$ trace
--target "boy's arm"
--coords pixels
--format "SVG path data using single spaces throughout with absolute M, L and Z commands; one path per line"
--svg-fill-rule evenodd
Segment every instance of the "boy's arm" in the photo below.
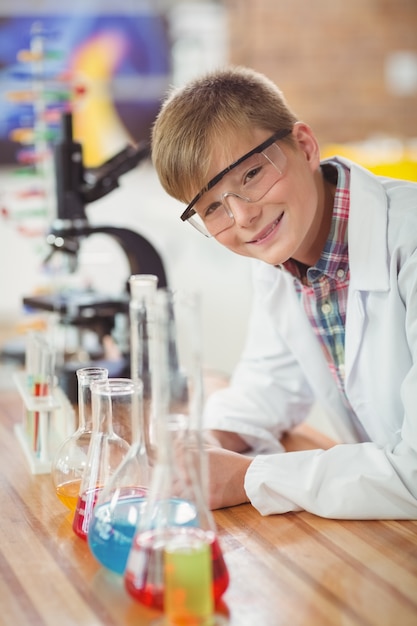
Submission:
M 238 453 L 243 453 L 248 451 L 249 449 L 246 443 L 238 433 L 219 430 L 206 430 L 204 433 L 204 442 L 209 445 L 214 447 L 218 447 Z
M 302 423 L 291 430 L 285 433 L 281 440 L 281 443 L 286 451 L 296 451 L 312 449 L 328 449 L 337 443 L 325 435 L 308 424 Z M 242 453 L 250 452 L 250 448 L 238 433 L 218 430 L 208 430 L 204 432 L 204 439 L 205 443 L 235 452 Z
M 204 432 L 204 439 L 207 445 L 207 451 L 209 463 L 210 488 L 209 497 L 210 508 L 216 509 L 250 502 L 244 486 L 246 473 L 254 458 L 240 453 L 247 452 L 247 445 L 237 433 L 215 430 Z M 285 435 L 282 441 L 286 451 L 306 450 L 319 448 L 327 449 L 335 443 L 321 433 L 310 427 L 306 424 L 302 424 Z

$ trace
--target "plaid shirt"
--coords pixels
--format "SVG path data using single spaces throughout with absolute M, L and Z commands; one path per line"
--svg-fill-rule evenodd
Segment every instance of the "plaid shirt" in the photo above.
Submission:
M 320 342 L 330 369 L 335 378 L 346 404 L 349 405 L 344 392 L 344 369 L 345 359 L 344 352 L 346 309 L 349 281 L 349 264 L 347 234 L 350 200 L 349 184 L 350 180 L 350 171 L 348 167 L 335 161 L 330 161 L 332 168 L 336 168 L 337 176 L 337 183 L 335 195 L 332 221 L 329 235 L 320 258 L 315 266 L 309 267 L 304 275 L 299 264 L 291 259 L 284 263 L 283 267 L 294 276 L 295 287 L 314 331 Z M 329 165 L 323 167 L 324 175 L 328 175 Z

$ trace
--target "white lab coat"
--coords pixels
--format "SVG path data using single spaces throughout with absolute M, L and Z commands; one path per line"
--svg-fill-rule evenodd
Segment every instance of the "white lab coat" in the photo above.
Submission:
M 248 442 L 256 456 L 245 476 L 245 490 L 252 504 L 264 515 L 304 509 L 323 517 L 352 519 L 417 518 L 417 184 L 378 177 L 347 160 L 342 159 L 351 169 L 351 201 L 348 232 L 350 275 L 345 334 L 345 378 L 346 392 L 355 415 L 347 411 L 325 361 L 324 355 L 297 297 L 291 276 L 285 271 L 254 260 L 254 298 L 245 350 L 228 389 L 217 392 L 207 400 L 204 421 L 205 427 L 237 432 Z M 326 410 L 342 442 L 331 449 L 283 453 L 279 440 L 282 433 L 305 419 L 313 403 L 318 402 Z

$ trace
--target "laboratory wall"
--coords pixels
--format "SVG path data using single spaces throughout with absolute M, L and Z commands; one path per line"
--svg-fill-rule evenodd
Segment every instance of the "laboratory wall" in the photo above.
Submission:
M 417 3 L 413 0 L 317 0 L 308 3 L 303 0 L 121 0 L 117 2 L 118 23 L 129 22 L 129 37 L 111 27 L 95 52 L 92 64 L 87 53 L 100 43 L 101 25 L 115 26 L 115 3 L 110 0 L 74 0 L 69 9 L 51 1 L 3 0 L 0 9 L 0 27 L 10 34 L 0 37 L 0 153 L 0 326 L 19 329 L 29 314 L 22 306 L 24 296 L 47 289 L 55 278 L 42 264 L 49 252 L 44 237 L 54 213 L 53 196 L 49 208 L 40 207 L 31 195 L 32 183 L 17 173 L 25 164 L 19 159 L 28 146 L 10 136 L 18 104 L 7 96 L 23 89 L 18 78 L 23 66 L 16 53 L 30 44 L 28 29 L 39 17 L 52 16 L 59 27 L 70 9 L 72 18 L 81 16 L 85 37 L 81 39 L 82 29 L 65 28 L 65 39 L 56 38 L 57 50 L 65 50 L 74 66 L 83 68 L 76 83 L 87 88 L 78 93 L 74 129 L 77 139 L 83 143 L 87 164 L 94 167 L 128 142 L 136 142 L 147 136 L 160 102 L 170 84 L 179 85 L 202 72 L 229 63 L 247 65 L 264 72 L 280 86 L 300 118 L 313 126 L 321 142 L 323 154 L 333 150 L 344 151 L 369 167 L 388 166 L 390 172 L 417 178 Z M 119 188 L 85 208 L 91 225 L 109 224 L 126 227 L 145 235 L 162 256 L 171 286 L 193 288 L 202 292 L 205 357 L 208 366 L 230 374 L 241 352 L 250 307 L 251 289 L 248 259 L 233 255 L 180 221 L 182 206 L 164 193 L 149 162 L 145 162 L 121 178 Z M 119 246 L 107 237 L 95 237 L 86 241 L 78 258 L 82 276 L 100 291 L 115 293 L 122 289 L 129 274 L 129 265 Z M 151 19 L 158 35 L 147 39 L 138 18 Z M 111 71 L 102 64 L 117 49 L 120 59 Z M 94 95 L 98 112 L 83 118 L 82 112 L 89 108 Z M 14 51 L 5 44 L 15 41 Z
M 140 0 L 121 0 L 116 4 L 106 0 L 73 1 L 72 7 L 58 7 L 51 1 L 33 3 L 22 0 L 18 11 L 8 1 L 0 7 L 0 26 L 4 35 L 0 48 L 3 70 L 1 85 L 0 123 L 3 163 L 0 169 L 0 326 L 8 327 L 18 335 L 36 320 L 36 312 L 22 305 L 24 298 L 53 290 L 74 289 L 87 286 L 102 294 L 116 295 L 124 290 L 130 269 L 127 257 L 114 239 L 104 235 L 94 235 L 83 241 L 77 259 L 77 272 L 65 276 L 56 265 L 56 254 L 46 263 L 51 251 L 45 237 L 56 214 L 54 163 L 37 163 L 42 180 L 30 175 L 29 149 L 39 154 L 39 145 L 29 139 L 34 125 L 27 115 L 45 102 L 53 88 L 57 98 L 70 99 L 64 88 L 86 87 L 72 94 L 73 129 L 74 139 L 82 144 L 85 169 L 93 170 L 127 144 L 136 144 L 146 138 L 162 97 L 171 84 L 181 84 L 197 73 L 224 63 L 227 58 L 226 10 L 216 2 L 163 3 Z M 235 256 L 203 237 L 178 218 L 183 208 L 163 191 L 148 160 L 119 178 L 119 187 L 104 197 L 87 205 L 84 210 L 91 226 L 112 226 L 130 229 L 146 237 L 163 259 L 170 286 L 198 290 L 202 297 L 204 353 L 207 367 L 230 373 L 239 355 L 244 336 L 250 301 L 250 280 L 247 260 Z M 41 68 L 33 42 L 33 26 L 43 25 L 47 35 L 45 61 Z M 24 72 L 34 72 L 41 99 L 25 100 L 25 93 L 31 88 L 33 76 L 25 79 Z M 65 66 L 71 70 L 69 81 L 58 83 L 58 69 Z M 59 125 L 49 124 L 48 131 L 57 133 L 51 148 L 61 139 Z M 46 70 L 56 77 L 42 85 L 42 75 Z M 50 191 L 41 199 L 37 193 L 40 183 Z M 51 65 L 49 52 L 58 52 Z
M 322 143 L 365 140 L 374 135 L 382 135 L 406 139 L 417 136 L 417 2 L 413 0 L 318 0 L 311 2 L 296 0 L 225 0 L 229 19 L 230 62 L 247 65 L 265 73 L 281 87 L 299 116 L 313 126 Z

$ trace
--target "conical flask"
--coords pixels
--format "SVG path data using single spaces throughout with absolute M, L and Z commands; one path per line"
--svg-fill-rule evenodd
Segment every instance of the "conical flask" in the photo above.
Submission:
M 141 380 L 143 384 L 143 432 L 144 442 L 149 460 L 153 457 L 151 438 L 152 388 L 152 378 L 154 339 L 154 322 L 153 305 L 158 283 L 158 276 L 149 274 L 134 274 L 129 277 L 130 297 L 129 311 L 130 323 L 130 364 L 131 370 L 130 375 L 133 380 Z
M 99 495 L 126 456 L 130 448 L 130 444 L 115 433 L 114 426 L 118 423 L 132 423 L 132 411 L 136 410 L 136 387 L 132 380 L 127 378 L 111 378 L 104 381 L 96 381 L 91 384 L 93 428 L 89 446 L 86 465 L 82 479 L 73 521 L 73 530 L 80 537 L 86 540 L 93 511 Z
M 92 413 L 90 383 L 97 380 L 106 380 L 108 376 L 108 369 L 99 367 L 87 367 L 76 370 L 78 389 L 78 426 L 75 432 L 60 445 L 55 454 L 51 466 L 51 475 L 56 495 L 70 511 L 75 511 L 82 478 L 86 464 L 88 451 L 92 432 Z
M 154 371 L 154 423 L 157 436 L 157 455 L 146 505 L 134 537 L 125 572 L 125 586 L 130 595 L 144 605 L 164 611 L 168 619 L 167 624 L 215 624 L 213 610 L 229 584 L 229 576 L 217 536 L 214 521 L 207 504 L 207 484 L 206 459 L 202 443 L 201 424 L 203 393 L 198 297 L 194 294 L 171 293 L 165 289 L 157 291 L 155 309 L 157 344 L 157 366 Z
M 142 396 L 143 392 L 143 385 L 140 380 L 131 381 L 132 415 L 132 443 L 128 453 L 100 493 L 93 511 L 88 531 L 88 542 L 91 552 L 101 565 L 118 574 L 123 574 L 135 531 L 143 510 L 149 484 L 150 469 L 145 445 Z

